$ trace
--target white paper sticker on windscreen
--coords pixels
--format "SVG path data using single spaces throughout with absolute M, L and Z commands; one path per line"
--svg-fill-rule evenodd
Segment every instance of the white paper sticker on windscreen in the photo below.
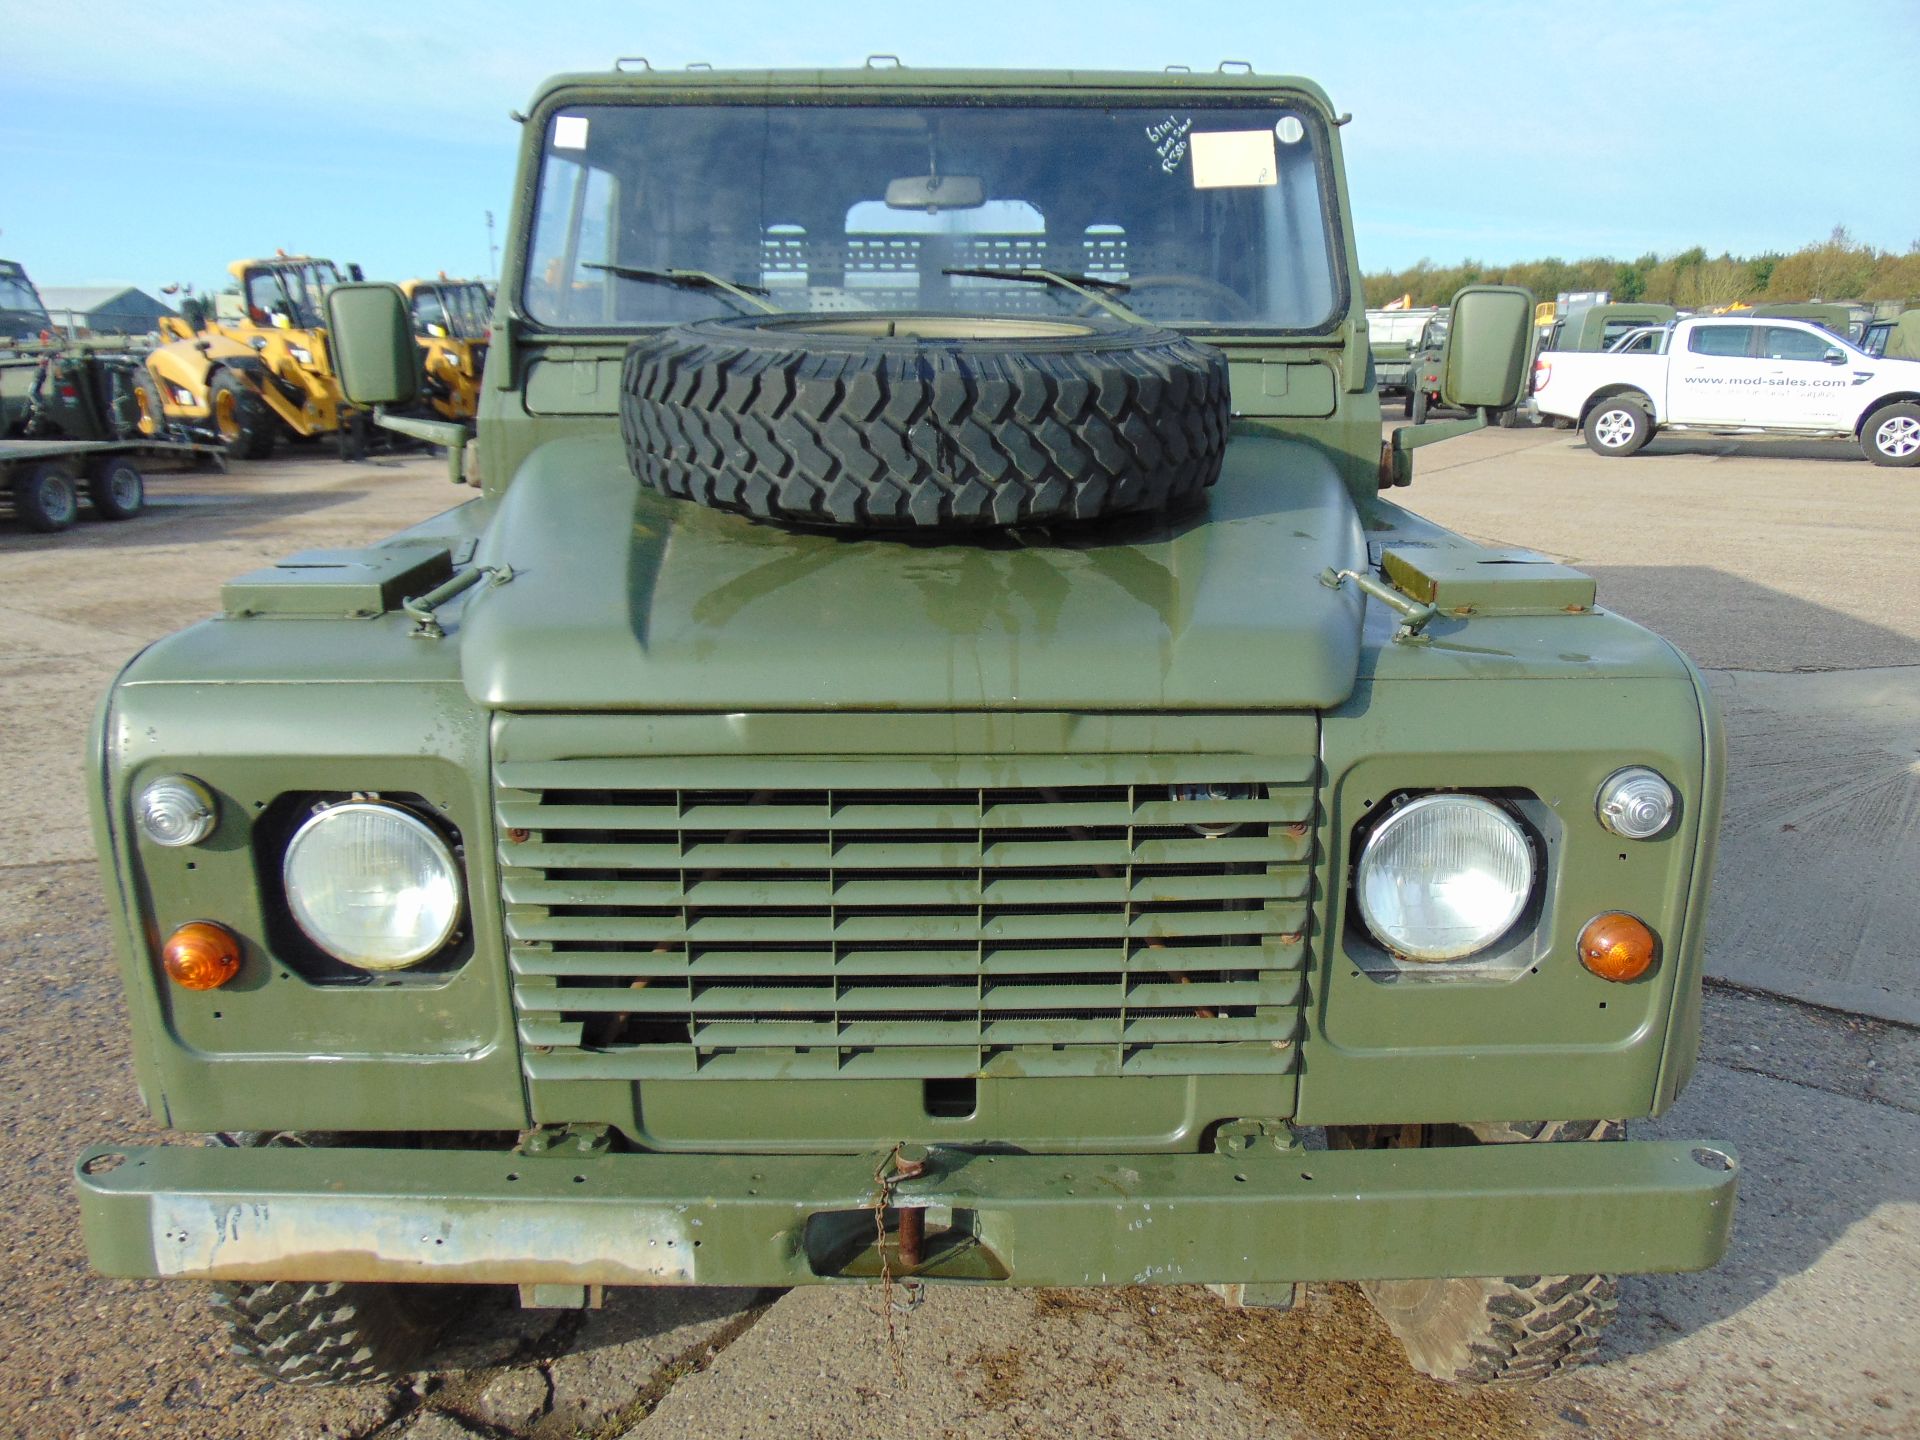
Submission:
M 553 120 L 553 149 L 575 150 L 586 149 L 589 129 L 589 119 L 583 116 L 559 115 Z
M 1193 184 L 1195 188 L 1213 188 L 1271 186 L 1277 184 L 1275 132 L 1268 127 L 1259 130 L 1223 132 L 1196 132 L 1191 136 Z

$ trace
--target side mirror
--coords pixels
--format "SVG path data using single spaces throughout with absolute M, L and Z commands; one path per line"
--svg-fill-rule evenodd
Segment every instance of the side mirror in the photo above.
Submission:
M 419 393 L 419 350 L 414 341 L 407 302 L 397 286 L 381 283 L 352 283 L 336 286 L 325 298 L 326 319 L 337 373 L 346 398 L 357 407 L 402 406 L 412 403 Z
M 1844 351 L 1830 350 L 1823 356 L 1825 363 L 1832 365 L 1843 365 L 1848 363 L 1848 357 Z
M 361 264 L 350 262 L 347 267 L 348 275 L 351 282 L 358 283 L 364 281 L 364 273 Z
M 1476 285 L 1462 288 L 1453 298 L 1450 325 L 1443 352 L 1440 391 L 1445 404 L 1472 409 L 1508 409 L 1520 398 L 1528 360 L 1535 302 L 1531 292 L 1514 286 Z

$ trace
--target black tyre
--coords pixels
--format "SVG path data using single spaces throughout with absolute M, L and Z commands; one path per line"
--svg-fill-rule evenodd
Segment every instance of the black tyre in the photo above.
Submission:
M 209 402 L 213 430 L 230 458 L 265 459 L 271 456 L 276 441 L 277 420 L 260 396 L 233 371 L 223 369 L 216 374 L 209 388 Z
M 1861 430 L 1860 442 L 1867 458 L 1877 465 L 1901 467 L 1920 465 L 1920 404 L 1900 402 L 1884 406 L 1870 415 Z
M 1620 395 L 1600 401 L 1589 410 L 1583 422 L 1586 444 L 1596 453 L 1610 458 L 1629 456 L 1644 448 L 1652 437 L 1655 428 L 1652 417 L 1641 398 L 1630 395 Z
M 212 1305 L 228 1324 L 234 1357 L 279 1383 L 306 1386 L 346 1385 L 388 1381 L 408 1374 L 423 1366 L 465 1287 L 358 1282 L 263 1282 L 215 1284 Z
M 1408 416 L 1415 425 L 1426 422 L 1429 406 L 1428 397 L 1424 389 L 1417 389 L 1410 394 L 1408 409 Z
M 1584 1362 L 1598 1349 L 1604 1330 L 1618 1312 L 1617 1278 L 1610 1275 L 1519 1276 L 1362 1282 L 1361 1290 L 1403 1346 L 1414 1369 L 1431 1377 L 1457 1385 L 1517 1384 L 1536 1381 Z M 1442 1144 L 1607 1141 L 1620 1139 L 1625 1129 L 1617 1120 L 1329 1129 L 1329 1144 L 1337 1148 L 1388 1148 Z
M 33 530 L 49 533 L 63 530 L 74 524 L 78 511 L 78 492 L 73 468 L 61 461 L 44 461 L 26 468 L 13 482 L 12 490 L 16 516 Z
M 1417 384 L 1404 393 L 1402 405 L 1403 418 L 1414 419 L 1417 402 L 1416 398 L 1419 394 Z
M 959 530 L 1065 521 L 1192 506 L 1220 474 L 1229 421 L 1226 357 L 1170 331 L 1100 319 L 1047 320 L 929 315 L 830 317 L 780 315 L 728 317 L 674 327 L 631 348 L 623 376 L 622 428 L 635 475 L 661 493 L 764 519 L 832 527 Z
M 139 437 L 164 440 L 168 427 L 164 407 L 163 393 L 158 382 L 143 364 L 134 369 L 131 378 L 131 395 L 133 406 L 133 433 Z
M 127 456 L 111 455 L 92 462 L 88 472 L 88 493 L 96 514 L 102 519 L 114 521 L 126 520 L 138 515 L 144 507 L 144 479 L 138 467 Z

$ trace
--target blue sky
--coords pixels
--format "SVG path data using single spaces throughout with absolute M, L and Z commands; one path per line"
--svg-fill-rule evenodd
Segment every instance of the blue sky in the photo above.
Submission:
M 1565 4 L 1544 0 L 1412 5 L 1308 0 L 1105 0 L 1101 2 L 709 0 L 616 4 L 582 0 L 416 7 L 360 0 L 300 3 L 0 0 L 0 255 L 20 260 L 42 284 L 221 282 L 227 260 L 280 247 L 362 262 L 372 278 L 487 270 L 486 210 L 504 226 L 518 130 L 506 117 L 549 72 L 605 68 L 618 54 L 746 67 L 857 64 L 870 52 L 897 52 L 910 65 L 1136 68 L 1249 59 L 1262 71 L 1312 76 L 1354 117 L 1343 136 L 1363 267 L 1675 250 L 1694 243 L 1737 252 L 1797 248 L 1844 222 L 1861 241 L 1902 251 L 1920 239 L 1920 206 L 1913 185 L 1920 121 L 1909 72 L 1920 49 L 1920 0 Z

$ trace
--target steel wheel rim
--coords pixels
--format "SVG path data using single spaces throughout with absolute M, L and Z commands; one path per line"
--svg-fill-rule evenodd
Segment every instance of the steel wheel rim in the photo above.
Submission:
M 1892 417 L 1877 428 L 1874 437 L 1874 444 L 1882 453 L 1895 458 L 1906 458 L 1920 450 L 1920 420 L 1902 415 Z
M 77 513 L 77 492 L 71 481 L 63 477 L 48 484 L 43 493 L 45 512 L 51 520 L 62 523 L 75 517 Z
M 236 440 L 241 435 L 237 417 L 237 405 L 231 392 L 223 390 L 214 395 L 213 407 L 216 428 L 224 440 Z
M 1599 443 L 1610 448 L 1618 448 L 1631 440 L 1635 429 L 1635 421 L 1629 413 L 1622 409 L 1612 409 L 1603 413 L 1595 422 L 1595 435 Z
M 109 481 L 109 490 L 116 504 L 122 508 L 132 508 L 140 499 L 140 483 L 137 475 L 128 465 L 114 468 Z

